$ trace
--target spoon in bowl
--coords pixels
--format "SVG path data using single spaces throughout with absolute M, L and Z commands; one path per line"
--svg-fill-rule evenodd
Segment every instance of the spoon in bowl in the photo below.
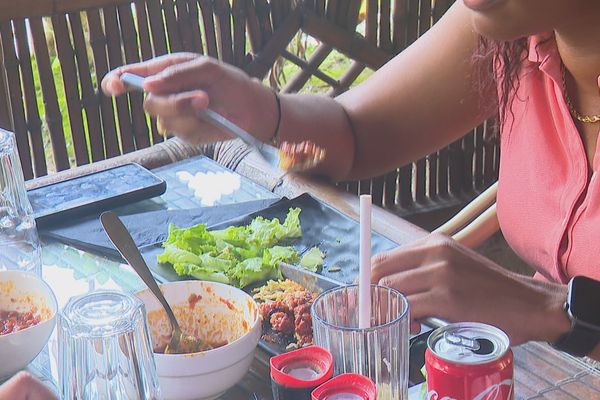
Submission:
M 142 257 L 129 232 L 117 215 L 113 211 L 108 211 L 101 214 L 100 219 L 101 223 L 109 238 L 114 245 L 123 257 L 140 277 L 164 308 L 172 328 L 172 332 L 171 339 L 164 352 L 166 354 L 176 354 L 193 353 L 210 349 L 210 347 L 200 339 L 194 336 L 188 335 L 183 333 L 172 310 L 158 286 L 147 265 Z

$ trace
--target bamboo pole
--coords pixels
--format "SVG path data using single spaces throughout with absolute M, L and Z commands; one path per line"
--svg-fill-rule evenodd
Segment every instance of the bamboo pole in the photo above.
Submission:
M 43 139 L 42 138 L 42 123 L 37 105 L 37 100 L 32 65 L 32 59 L 24 20 L 17 20 L 13 22 L 17 46 L 17 51 L 21 68 L 21 72 L 23 92 L 26 109 L 26 118 L 31 144 L 31 153 L 33 160 L 34 173 L 36 177 L 46 175 L 47 171 Z
M 58 172 L 70 168 L 69 159 L 66 147 L 66 142 L 63 127 L 63 117 L 59 107 L 57 93 L 50 61 L 48 47 L 42 20 L 40 17 L 29 19 L 29 25 L 32 35 L 34 51 L 38 68 L 42 97 L 45 107 L 45 119 L 49 132 L 54 164 Z
M 217 17 L 217 30 L 220 59 L 224 62 L 231 64 L 233 63 L 233 49 L 231 25 L 231 9 L 229 0 L 215 0 L 215 14 Z
M 233 0 L 232 10 L 233 22 L 233 59 L 234 65 L 243 68 L 246 62 L 246 7 L 245 2 L 248 0 Z
M 201 10 L 207 46 L 207 54 L 212 57 L 218 58 L 217 41 L 216 33 L 216 29 L 214 21 L 213 8 L 213 0 L 198 0 L 199 5 Z
M 69 20 L 71 23 L 71 31 L 73 38 L 74 52 L 77 59 L 77 70 L 80 78 L 81 90 L 81 104 L 85 110 L 90 142 L 91 161 L 93 162 L 101 160 L 105 158 L 101 127 L 100 114 L 99 110 L 100 106 L 99 98 L 100 94 L 94 89 L 90 73 L 91 71 L 88 60 L 87 45 L 81 20 L 80 13 L 69 13 Z
M 90 161 L 87 149 L 88 144 L 83 123 L 81 100 L 77 76 L 74 51 L 70 39 L 70 35 L 66 15 L 59 15 L 52 17 L 52 22 L 58 58 L 59 58 L 68 111 L 76 163 L 78 165 L 88 164 Z
M 104 24 L 107 43 L 108 65 L 110 69 L 114 69 L 124 64 L 122 56 L 121 37 L 121 32 L 118 25 L 117 13 L 115 7 L 108 7 L 103 9 Z M 122 153 L 127 153 L 135 150 L 135 145 L 132 132 L 133 131 L 127 96 L 119 96 L 114 100 L 116 104 L 119 129 L 119 135 L 121 139 L 121 145 Z
M 15 137 L 25 179 L 30 179 L 34 176 L 31 156 L 29 150 L 29 143 L 27 125 L 25 117 L 25 112 L 22 100 L 23 96 L 20 83 L 18 58 L 14 46 L 14 37 L 11 22 L 5 22 L 0 24 L 0 34 L 3 44 L 4 60 L 7 76 L 7 81 L 9 89 L 11 106 L 11 112 L 13 119 Z
M 107 39 L 103 29 L 99 10 L 91 10 L 87 12 L 87 18 L 90 35 L 90 41 L 94 62 L 96 77 L 98 83 L 109 70 L 107 55 Z M 115 119 L 115 112 L 112 99 L 100 94 L 100 109 L 102 124 L 104 148 L 106 158 L 114 157 L 120 154 L 117 135 L 117 127 Z

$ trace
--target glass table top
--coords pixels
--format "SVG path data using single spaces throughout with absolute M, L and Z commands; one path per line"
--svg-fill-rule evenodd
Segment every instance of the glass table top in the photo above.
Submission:
M 167 182 L 167 190 L 162 196 L 128 205 L 117 209 L 120 214 L 128 214 L 165 209 L 186 209 L 263 199 L 280 198 L 267 189 L 219 165 L 206 157 L 200 156 L 159 168 L 153 171 Z M 59 308 L 63 307 L 72 296 L 76 296 L 100 289 L 109 289 L 133 292 L 144 288 L 143 282 L 129 266 L 55 241 L 43 240 L 42 275 L 44 279 L 53 289 L 57 298 Z M 47 345 L 27 369 L 34 374 L 56 388 L 58 379 L 57 362 L 57 341 L 55 329 Z

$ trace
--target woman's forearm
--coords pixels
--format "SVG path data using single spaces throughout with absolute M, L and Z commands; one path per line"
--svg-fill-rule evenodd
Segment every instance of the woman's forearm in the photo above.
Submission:
M 571 322 L 566 313 L 564 306 L 567 296 L 567 289 L 566 285 L 556 285 L 552 284 L 548 289 L 548 294 L 545 309 L 545 311 L 537 315 L 532 316 L 530 324 L 534 327 L 538 327 L 534 335 L 530 340 L 546 341 L 550 343 L 554 343 L 563 335 L 571 329 Z M 600 344 L 598 344 L 588 356 L 588 357 L 596 360 L 600 360 Z
M 532 319 L 532 323 L 540 327 L 539 336 L 532 340 L 541 340 L 553 343 L 557 341 L 560 337 L 568 332 L 572 327 L 571 321 L 567 315 L 564 305 L 567 298 L 567 285 L 552 285 L 551 292 L 548 297 L 546 307 L 546 311 Z M 598 344 L 588 356 L 588 357 L 596 360 L 600 360 L 600 344 Z
M 326 156 L 324 162 L 317 168 L 316 173 L 325 175 L 335 180 L 341 180 L 347 177 L 353 165 L 355 150 L 355 143 L 351 123 L 342 106 L 333 99 L 324 96 L 308 95 L 280 95 L 281 109 L 281 119 L 278 137 L 279 141 L 285 141 L 298 142 L 304 140 L 311 140 L 326 150 Z
M 567 297 L 567 289 L 566 285 L 552 284 L 548 289 L 548 294 L 544 306 L 542 307 L 543 311 L 538 315 L 531 317 L 532 325 L 537 328 L 537 334 L 531 339 L 546 341 L 550 343 L 554 343 L 564 334 L 570 330 L 571 326 L 571 322 L 564 309 L 564 305 Z

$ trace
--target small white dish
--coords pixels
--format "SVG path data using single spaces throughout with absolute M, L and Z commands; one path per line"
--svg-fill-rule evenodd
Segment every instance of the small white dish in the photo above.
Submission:
M 37 324 L 17 332 L 1 335 L 0 336 L 0 378 L 7 377 L 26 367 L 39 353 L 47 343 L 55 325 L 57 309 L 57 300 L 52 290 L 46 282 L 36 275 L 28 272 L 10 270 L 0 271 L 0 311 L 14 311 L 23 312 L 32 311 L 41 317 L 41 321 Z
M 249 369 L 261 334 L 260 314 L 257 305 L 250 295 L 237 288 L 220 283 L 193 280 L 167 283 L 159 286 L 172 308 L 184 333 L 191 334 L 213 343 L 227 341 L 226 345 L 207 351 L 188 354 L 154 354 L 161 392 L 165 399 L 180 400 L 193 399 L 204 400 L 215 399 L 242 379 Z M 171 329 L 163 309 L 148 289 L 136 293 L 145 304 L 151 340 L 154 348 L 161 348 L 169 342 Z

